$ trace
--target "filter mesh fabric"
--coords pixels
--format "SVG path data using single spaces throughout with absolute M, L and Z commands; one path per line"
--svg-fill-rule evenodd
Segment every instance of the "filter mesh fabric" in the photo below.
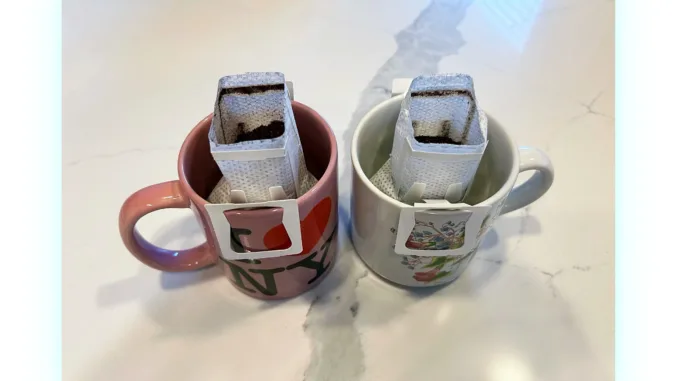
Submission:
M 211 153 L 275 149 L 284 148 L 284 156 L 264 159 L 242 160 L 219 160 L 215 159 L 224 177 L 217 185 L 208 199 L 211 203 L 230 203 L 230 191 L 239 190 L 244 192 L 248 202 L 270 201 L 269 187 L 281 186 L 287 199 L 297 198 L 310 189 L 317 181 L 307 169 L 292 109 L 288 90 L 282 73 L 269 72 L 267 73 L 248 73 L 220 78 L 209 137 Z M 270 132 L 273 136 L 269 138 L 239 141 L 239 137 L 263 131 L 262 129 Z M 285 126 L 281 134 L 272 133 L 276 124 Z
M 403 197 L 415 183 L 427 184 L 422 199 L 444 199 L 449 185 L 460 185 L 462 190 L 460 198 L 449 202 L 459 202 L 473 180 L 487 143 L 487 117 L 478 107 L 471 77 L 461 74 L 443 74 L 439 75 L 417 77 L 413 80 L 403 101 L 398 119 L 390 158 L 385 164 L 371 179 L 372 183 L 385 193 L 392 197 L 402 201 Z M 417 141 L 423 137 L 434 138 L 447 143 L 428 143 Z

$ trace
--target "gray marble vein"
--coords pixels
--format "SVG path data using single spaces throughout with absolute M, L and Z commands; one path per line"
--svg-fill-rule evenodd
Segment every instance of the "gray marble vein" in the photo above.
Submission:
M 70 161 L 64 164 L 66 167 L 75 166 L 87 161 L 98 159 L 104 159 L 113 158 L 135 153 L 142 154 L 153 152 L 162 151 L 178 151 L 180 147 L 173 146 L 169 147 L 143 148 L 133 148 L 111 153 L 101 154 L 94 155 Z
M 334 286 L 329 278 L 320 286 L 316 297 L 310 305 L 304 325 L 304 329 L 312 344 L 311 358 L 304 375 L 304 380 L 322 381 L 327 380 L 359 380 L 365 371 L 364 356 L 359 333 L 355 326 L 355 318 L 360 314 L 360 304 L 355 294 L 361 280 L 369 274 L 360 263 L 361 270 L 356 269 L 357 265 L 349 250 L 344 250 L 343 254 L 332 275 L 341 274 L 346 278 Z M 357 107 L 353 113 L 349 126 L 343 136 L 345 143 L 344 161 L 348 161 L 350 157 L 350 140 L 360 120 L 369 110 L 390 97 L 392 79 L 415 77 L 419 75 L 437 73 L 440 61 L 445 57 L 456 53 L 465 43 L 458 29 L 472 0 L 433 0 L 408 27 L 396 34 L 397 50 L 378 70 L 362 92 Z M 350 170 L 344 170 L 339 183 L 350 185 Z M 340 208 L 347 211 L 350 197 L 345 197 Z M 349 222 L 343 221 L 342 227 Z M 335 287 L 328 291 L 324 289 Z
M 558 298 L 558 291 L 556 287 L 553 282 L 556 277 L 563 273 L 566 269 L 560 269 L 554 272 L 550 272 L 539 268 L 540 267 L 529 267 L 523 266 L 513 263 L 503 262 L 505 261 L 481 257 L 478 256 L 474 259 L 481 261 L 492 264 L 498 266 L 507 266 L 525 271 L 531 271 L 547 277 L 545 282 L 551 293 L 554 298 Z M 580 271 L 589 271 L 587 270 L 582 270 L 586 267 L 578 266 L 573 266 L 571 270 Z M 585 268 L 589 268 L 588 266 Z
M 576 265 L 571 267 L 573 268 L 571 269 L 578 271 L 587 272 L 591 270 L 591 266 L 580 266 Z
M 567 127 L 586 117 L 594 116 L 614 121 L 615 117 L 599 111 L 594 107 L 600 98 L 605 92 L 601 90 L 594 98 L 586 102 L 579 102 L 579 105 L 585 109 L 585 112 L 571 117 L 567 122 Z M 544 147 L 544 151 L 551 154 L 552 144 L 556 141 L 556 137 L 564 130 L 561 128 L 555 128 L 547 139 Z
M 485 262 L 498 266 L 507 266 L 526 271 L 531 271 L 537 273 L 546 277 L 546 284 L 551 292 L 551 293 L 554 298 L 559 298 L 558 290 L 554 283 L 555 278 L 568 271 L 583 272 L 588 272 L 598 268 L 601 268 L 609 265 L 608 262 L 590 265 L 573 265 L 569 268 L 562 268 L 552 272 L 544 270 L 538 267 L 528 267 L 508 262 L 498 259 L 487 258 L 480 256 L 476 256 L 474 260 Z
M 552 273 L 542 270 L 540 270 L 536 269 L 542 274 L 548 277 L 546 283 L 550 290 L 554 298 L 558 298 L 558 292 L 553 282 L 555 278 L 563 272 L 563 270 L 562 269 Z
M 395 38 L 397 45 L 396 51 L 378 70 L 362 92 L 357 107 L 352 116 L 349 127 L 344 133 L 343 138 L 346 143 L 347 150 L 344 157 L 350 158 L 350 143 L 353 133 L 359 122 L 368 111 L 386 99 L 390 98 L 392 81 L 397 78 L 411 78 L 425 74 L 434 74 L 438 72 L 438 65 L 445 57 L 456 53 L 466 43 L 458 29 L 472 0 L 432 0 L 430 4 L 423 10 L 409 26 L 396 34 Z M 348 170 L 342 177 L 348 177 Z
M 514 253 L 519 250 L 521 244 L 524 238 L 526 232 L 527 226 L 530 216 L 530 206 L 527 206 L 521 210 L 523 214 L 520 219 L 520 224 L 518 232 L 518 237 L 514 247 L 511 253 Z
M 570 119 L 569 122 L 571 123 L 589 115 L 593 115 L 614 120 L 614 117 L 601 112 L 597 111 L 594 107 L 596 103 L 604 93 L 602 90 L 594 98 L 588 102 L 580 102 L 580 105 L 585 108 L 585 112 Z
M 365 370 L 364 357 L 360 336 L 355 326 L 354 321 L 359 311 L 359 303 L 356 296 L 356 289 L 360 280 L 367 276 L 367 270 L 357 271 L 351 268 L 353 258 L 344 254 L 342 269 L 333 270 L 342 274 L 347 270 L 349 281 L 344 281 L 332 290 L 327 290 L 328 287 L 322 287 L 318 290 L 318 294 L 310 305 L 304 325 L 304 330 L 312 341 L 312 349 L 311 358 L 304 375 L 304 381 L 359 380 Z

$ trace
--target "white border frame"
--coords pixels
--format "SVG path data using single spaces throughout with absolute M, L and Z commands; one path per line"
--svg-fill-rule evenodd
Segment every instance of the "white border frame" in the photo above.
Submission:
M 462 203 L 452 204 L 446 201 L 441 202 L 438 200 L 423 200 L 427 203 L 416 203 L 410 207 L 401 209 L 397 232 L 396 241 L 394 249 L 395 253 L 403 256 L 408 255 L 437 257 L 444 256 L 462 256 L 470 252 L 477 247 L 476 243 L 478 239 L 477 234 L 479 231 L 483 220 L 493 206 L 472 206 Z M 460 211 L 473 213 L 466 223 L 465 230 L 464 245 L 458 249 L 440 250 L 423 250 L 409 249 L 405 245 L 410 234 L 415 225 L 415 213 L 423 211 L 439 211 L 441 210 L 449 210 L 453 214 Z
M 295 199 L 279 200 L 241 204 L 206 204 L 205 207 L 211 221 L 220 249 L 220 257 L 227 260 L 244 260 L 272 258 L 299 254 L 303 251 L 299 212 L 296 198 Z M 225 211 L 242 209 L 257 208 L 262 208 L 264 207 L 278 207 L 283 209 L 283 216 L 282 223 L 286 230 L 291 242 L 291 246 L 286 249 L 239 253 L 235 252 L 232 247 L 231 232 L 231 227 L 230 223 L 224 214 Z

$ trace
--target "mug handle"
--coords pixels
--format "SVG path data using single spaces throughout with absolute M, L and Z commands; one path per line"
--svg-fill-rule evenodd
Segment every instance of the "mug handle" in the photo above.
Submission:
M 500 213 L 503 214 L 525 207 L 538 199 L 546 193 L 553 183 L 554 177 L 554 169 L 548 156 L 542 151 L 536 148 L 528 147 L 519 147 L 519 153 L 520 161 L 519 168 L 519 172 L 531 170 L 535 170 L 535 172 L 527 181 L 511 190 Z
M 126 248 L 140 261 L 148 266 L 159 270 L 172 272 L 194 270 L 210 266 L 216 262 L 207 242 L 193 248 L 185 250 L 169 250 L 155 246 L 142 237 L 136 228 L 136 223 L 144 216 L 156 210 L 171 208 L 190 208 L 190 202 L 181 189 L 179 181 L 175 180 L 149 186 L 140 190 L 129 196 L 122 206 L 119 215 L 119 231 Z

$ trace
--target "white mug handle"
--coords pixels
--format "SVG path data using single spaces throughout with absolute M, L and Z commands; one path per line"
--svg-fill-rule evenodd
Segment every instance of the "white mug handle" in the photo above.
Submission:
M 531 170 L 535 170 L 535 172 L 527 181 L 511 190 L 500 213 L 503 214 L 525 207 L 538 199 L 546 193 L 553 183 L 554 177 L 554 169 L 548 156 L 542 151 L 536 148 L 528 147 L 519 147 L 519 153 L 520 161 L 519 168 L 519 172 Z

